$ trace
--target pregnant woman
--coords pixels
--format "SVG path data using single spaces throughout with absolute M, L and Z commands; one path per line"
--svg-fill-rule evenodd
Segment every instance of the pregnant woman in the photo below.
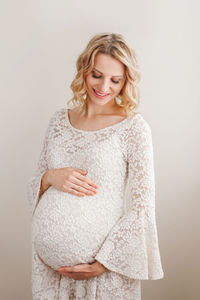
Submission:
M 73 104 L 72 108 L 60 108 L 51 117 L 46 131 L 37 169 L 28 182 L 28 198 L 32 221 L 32 294 L 34 300 L 134 300 L 141 300 L 141 280 L 164 278 L 159 249 L 155 212 L 155 191 L 153 149 L 150 125 L 137 110 L 140 101 L 138 86 L 140 76 L 135 53 L 121 34 L 103 33 L 94 36 L 77 60 L 77 74 L 71 85 L 74 97 L 68 102 Z

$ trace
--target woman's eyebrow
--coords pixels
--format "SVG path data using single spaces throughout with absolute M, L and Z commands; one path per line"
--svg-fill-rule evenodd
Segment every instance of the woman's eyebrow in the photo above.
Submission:
M 123 77 L 123 75 L 114 75 L 111 77 Z M 103 74 L 103 73 L 95 68 L 93 68 L 94 70 L 102 74 Z

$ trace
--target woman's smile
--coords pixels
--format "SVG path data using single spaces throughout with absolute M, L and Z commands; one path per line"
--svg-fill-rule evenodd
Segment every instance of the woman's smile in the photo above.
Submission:
M 94 93 L 97 98 L 105 98 L 111 94 L 109 93 L 103 93 L 105 94 L 101 93 L 100 92 L 93 88 Z

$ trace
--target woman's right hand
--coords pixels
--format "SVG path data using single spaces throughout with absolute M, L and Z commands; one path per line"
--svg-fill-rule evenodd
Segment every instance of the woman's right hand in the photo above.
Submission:
M 86 177 L 87 173 L 88 172 L 81 169 L 72 167 L 64 167 L 66 168 L 50 169 L 48 171 L 48 184 L 51 185 L 57 189 L 62 191 L 64 192 L 68 192 L 78 196 L 93 195 L 97 192 L 98 185 L 94 182 L 93 182 L 88 178 Z

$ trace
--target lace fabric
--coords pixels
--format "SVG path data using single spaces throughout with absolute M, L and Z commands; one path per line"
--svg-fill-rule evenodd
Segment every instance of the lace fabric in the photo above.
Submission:
M 32 219 L 32 287 L 33 299 L 86 299 L 90 300 L 125 299 L 141 300 L 141 280 L 160 279 L 164 276 L 161 263 L 158 241 L 155 211 L 155 184 L 152 137 L 150 127 L 140 113 L 111 126 L 95 131 L 87 131 L 74 128 L 69 122 L 67 109 L 63 108 L 54 113 L 49 122 L 45 135 L 36 171 L 30 178 L 28 182 L 28 197 L 30 212 Z M 99 185 L 98 193 L 94 196 L 87 196 L 83 198 L 56 190 L 51 186 L 38 200 L 41 180 L 47 169 L 67 167 L 67 165 L 88 170 L 87 176 Z M 100 261 L 108 270 L 100 276 L 85 280 L 74 280 L 60 275 L 56 270 L 60 266 L 92 262 L 96 260 Z M 126 186 L 130 195 L 127 208 L 124 207 L 125 200 L 124 193 Z

